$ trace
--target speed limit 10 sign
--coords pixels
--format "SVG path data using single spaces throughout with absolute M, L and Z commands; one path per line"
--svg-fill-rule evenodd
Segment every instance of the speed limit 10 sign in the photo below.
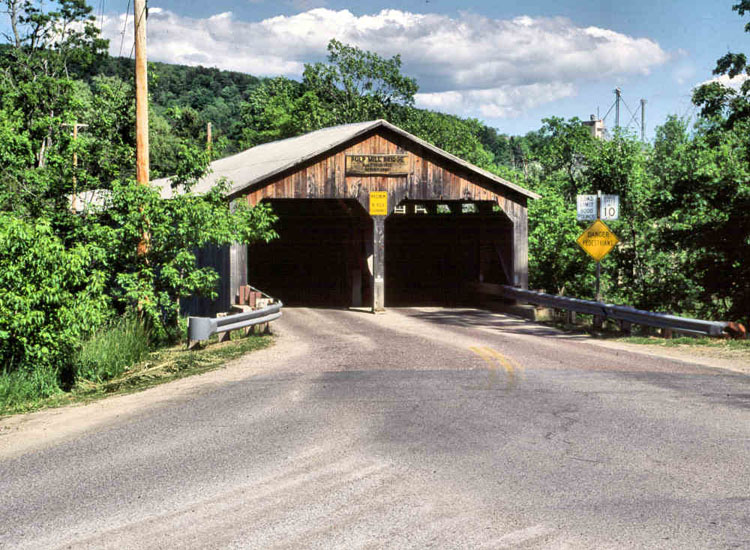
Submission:
M 617 220 L 619 217 L 619 195 L 602 195 L 601 200 L 601 204 L 600 219 L 605 220 Z

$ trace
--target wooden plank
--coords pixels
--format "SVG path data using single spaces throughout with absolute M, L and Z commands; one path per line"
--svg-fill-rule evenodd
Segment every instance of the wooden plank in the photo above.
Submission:
M 237 296 L 241 287 L 247 286 L 247 246 L 242 244 L 235 243 L 230 246 L 229 252 L 230 286 L 229 292 L 232 303 Z
M 373 268 L 373 303 L 372 307 L 374 313 L 385 310 L 385 216 L 377 216 L 373 218 Z
M 513 243 L 514 284 L 519 287 L 524 289 L 528 289 L 528 226 L 527 209 L 521 205 L 515 204 L 516 215 L 513 224 L 514 231 Z

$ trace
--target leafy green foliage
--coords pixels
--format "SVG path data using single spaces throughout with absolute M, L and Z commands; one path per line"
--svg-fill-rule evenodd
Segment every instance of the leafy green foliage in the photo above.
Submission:
M 169 200 L 164 200 L 157 189 L 136 184 L 132 180 L 115 182 L 103 205 L 86 215 L 86 223 L 76 230 L 77 239 L 89 243 L 95 252 L 98 267 L 105 273 L 108 293 L 121 311 L 138 309 L 148 321 L 157 339 L 168 339 L 179 320 L 179 300 L 193 295 L 215 298 L 218 275 L 212 268 L 198 268 L 194 250 L 208 246 L 226 246 L 234 242 L 245 243 L 276 238 L 272 226 L 276 219 L 266 204 L 251 208 L 242 201 L 230 206 L 224 197 L 227 183 L 219 184 L 206 194 L 198 195 L 190 192 L 195 179 L 204 172 L 194 165 L 200 161 L 205 169 L 206 154 L 201 159 L 191 158 L 185 160 L 185 172 L 174 177 L 174 186 L 182 191 Z M 136 249 L 145 238 L 147 244 L 145 253 L 139 254 Z
M 354 122 L 379 118 L 390 118 L 393 108 L 400 105 L 412 106 L 418 87 L 414 79 L 402 75 L 400 71 L 401 61 L 400 56 L 396 55 L 390 59 L 385 59 L 375 53 L 362 50 L 333 39 L 328 44 L 328 63 L 306 64 L 303 76 L 303 87 L 316 95 L 322 105 L 340 123 Z
M 483 131 L 484 125 L 475 119 L 466 119 L 425 110 L 401 108 L 393 119 L 396 124 L 413 134 L 465 160 L 487 169 L 494 169 L 494 155 L 485 148 L 479 137 Z
M 30 222 L 9 214 L 0 213 L 0 318 L 0 352 L 6 372 L 42 370 L 57 371 L 62 377 L 71 364 L 71 358 L 81 339 L 88 331 L 104 322 L 108 315 L 108 301 L 104 293 L 102 273 L 92 269 L 93 259 L 89 249 L 81 245 L 66 249 L 53 232 L 49 223 L 44 221 Z

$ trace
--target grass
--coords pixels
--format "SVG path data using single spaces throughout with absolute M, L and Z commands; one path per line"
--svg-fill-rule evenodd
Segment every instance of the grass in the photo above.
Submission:
M 53 369 L 39 369 L 30 372 L 25 370 L 0 373 L 0 414 L 6 409 L 10 410 L 41 399 L 48 399 L 60 393 L 57 372 Z
M 656 345 L 666 347 L 682 347 L 695 346 L 715 348 L 723 350 L 745 352 L 750 353 L 750 340 L 740 340 L 700 337 L 678 337 L 670 339 L 655 337 L 633 336 L 629 337 L 623 337 L 618 340 L 627 343 L 647 345 Z
M 116 378 L 122 375 L 130 365 L 135 365 L 144 359 L 150 351 L 150 333 L 136 317 L 123 319 L 101 331 L 84 343 L 83 347 L 75 359 L 75 378 L 80 381 L 102 382 Z
M 184 344 L 149 352 L 145 359 L 130 367 L 111 379 L 103 381 L 79 379 L 75 386 L 68 392 L 57 391 L 40 399 L 37 393 L 25 393 L 28 398 L 7 400 L 3 391 L 4 385 L 14 385 L 13 391 L 17 391 L 20 383 L 31 383 L 9 375 L 0 375 L 0 416 L 30 412 L 37 410 L 93 401 L 107 396 L 131 393 L 181 378 L 210 371 L 220 367 L 229 361 L 251 352 L 265 348 L 273 343 L 273 337 L 254 335 L 244 337 L 238 332 L 232 333 L 232 341 L 221 343 L 213 343 L 203 348 L 190 351 L 186 350 Z
M 602 331 L 594 331 L 592 324 L 591 316 L 578 314 L 578 323 L 572 325 L 560 318 L 544 321 L 538 321 L 538 323 L 573 333 L 588 334 L 595 338 L 614 340 L 625 343 L 688 349 L 692 348 L 731 353 L 743 357 L 747 355 L 750 359 L 750 340 L 738 340 L 726 338 L 719 338 L 680 336 L 669 339 L 657 336 L 650 335 L 651 331 L 656 330 L 636 325 L 631 326 L 636 335 L 626 336 L 622 333 L 615 322 L 611 320 L 605 321 Z

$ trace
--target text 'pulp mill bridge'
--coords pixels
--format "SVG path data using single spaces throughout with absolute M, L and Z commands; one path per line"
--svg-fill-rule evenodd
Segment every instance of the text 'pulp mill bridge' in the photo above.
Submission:
M 222 177 L 233 183 L 227 199 L 270 203 L 280 220 L 275 227 L 281 238 L 247 247 L 236 245 L 230 249 L 201 251 L 199 262 L 217 267 L 222 279 L 219 300 L 211 304 L 196 299 L 187 307 L 192 314 L 208 314 L 227 310 L 240 285 L 250 284 L 289 304 L 383 308 L 398 305 L 457 305 L 465 301 L 467 284 L 479 281 L 527 287 L 528 271 L 527 201 L 538 195 L 460 159 L 383 120 L 329 127 L 297 137 L 260 145 L 211 164 L 211 172 L 195 185 L 193 192 L 205 192 Z M 156 181 L 166 199 L 173 193 L 167 179 Z

